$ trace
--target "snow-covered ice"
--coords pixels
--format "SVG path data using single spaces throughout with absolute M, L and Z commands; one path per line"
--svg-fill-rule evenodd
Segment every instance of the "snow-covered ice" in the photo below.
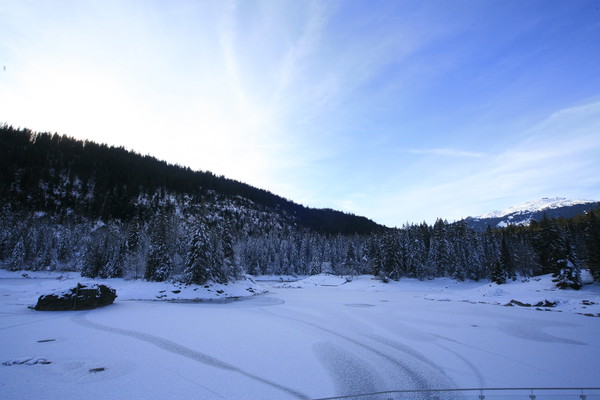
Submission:
M 283 282 L 230 284 L 224 287 L 230 297 L 270 289 L 270 293 L 230 302 L 146 301 L 171 299 L 174 294 L 192 299 L 220 299 L 226 292 L 216 294 L 215 286 L 177 289 L 173 284 L 107 280 L 119 296 L 114 304 L 91 311 L 39 312 L 27 308 L 46 290 L 68 286 L 82 279 L 72 272 L 61 280 L 42 274 L 29 273 L 31 280 L 0 270 L 0 352 L 0 373 L 0 399 L 65 399 L 85 397 L 89 399 L 276 399 L 313 398 L 396 389 L 412 389 L 478 387 L 534 387 L 597 386 L 600 381 L 600 319 L 580 314 L 599 314 L 600 284 L 587 285 L 580 291 L 556 291 L 549 277 L 497 286 L 488 282 L 457 282 L 447 279 L 420 282 L 408 279 L 384 284 L 365 275 L 349 279 L 323 275 L 292 283 Z M 540 298 L 557 303 L 552 312 L 539 311 L 534 307 L 502 307 L 512 299 L 531 304 Z M 13 362 L 27 359 L 49 362 L 29 364 Z M 156 298 L 170 290 L 168 297 Z

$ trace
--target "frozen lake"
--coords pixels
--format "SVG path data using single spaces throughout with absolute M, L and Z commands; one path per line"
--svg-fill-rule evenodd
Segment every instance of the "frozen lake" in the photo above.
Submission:
M 0 362 L 30 357 L 47 359 L 50 364 L 0 366 L 0 399 L 130 399 L 279 399 L 312 398 L 398 389 L 427 389 L 481 387 L 553 387 L 598 386 L 600 382 L 600 319 L 566 312 L 545 312 L 527 308 L 428 299 L 429 290 L 418 290 L 418 285 L 402 291 L 341 290 L 336 287 L 274 288 L 269 285 L 270 293 L 245 300 L 226 303 L 184 303 L 137 301 L 117 301 L 113 305 L 91 311 L 59 312 L 37 312 L 26 308 L 28 296 L 28 280 L 3 279 L 0 283 Z

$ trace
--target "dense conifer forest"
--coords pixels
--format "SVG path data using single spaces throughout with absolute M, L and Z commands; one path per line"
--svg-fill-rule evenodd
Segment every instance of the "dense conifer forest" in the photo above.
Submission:
M 385 281 L 407 277 L 423 279 L 445 276 L 460 280 L 490 279 L 499 284 L 515 278 L 553 273 L 560 288 L 580 288 L 582 269 L 589 269 L 595 279 L 600 280 L 600 209 L 568 219 L 545 218 L 528 226 L 515 226 L 482 232 L 470 229 L 465 221 L 452 223 L 439 219 L 433 224 L 408 224 L 400 228 L 385 228 L 366 218 L 331 210 L 308 208 L 268 192 L 237 181 L 167 163 L 122 149 L 47 133 L 37 133 L 4 125 L 0 129 L 0 266 L 14 270 L 76 270 L 89 277 L 127 277 L 158 281 L 175 279 L 186 283 L 202 284 L 208 280 L 226 282 L 243 274 L 280 274 L 305 275 L 325 272 L 343 275 L 372 274 Z

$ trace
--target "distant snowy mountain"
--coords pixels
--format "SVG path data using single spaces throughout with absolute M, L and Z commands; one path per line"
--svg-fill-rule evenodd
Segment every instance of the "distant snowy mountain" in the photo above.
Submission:
M 556 197 L 552 198 L 545 198 L 535 201 L 522 203 L 499 211 L 494 211 L 490 213 L 475 217 L 469 217 L 465 219 L 469 227 L 478 230 L 483 231 L 489 226 L 493 228 L 505 227 L 509 225 L 529 225 L 532 220 L 539 221 L 545 213 L 549 218 L 558 218 L 560 217 L 569 218 L 586 212 L 597 207 L 600 203 L 592 200 L 570 199 Z
M 473 218 L 483 219 L 490 218 L 499 218 L 511 215 L 521 215 L 525 214 L 530 215 L 533 213 L 551 209 L 555 209 L 565 207 L 569 207 L 581 204 L 595 203 L 594 201 L 577 199 L 575 200 L 557 197 L 552 198 L 545 198 L 535 201 L 522 203 L 518 205 L 510 207 L 500 211 L 496 211 Z

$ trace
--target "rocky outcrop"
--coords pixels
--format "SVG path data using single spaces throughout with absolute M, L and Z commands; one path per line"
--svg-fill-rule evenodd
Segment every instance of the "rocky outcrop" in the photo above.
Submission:
M 95 283 L 86 285 L 78 283 L 76 287 L 68 290 L 40 296 L 36 304 L 33 308 L 39 311 L 59 311 L 82 310 L 87 310 L 112 304 L 117 296 L 115 290 L 103 284 L 99 284 Z
M 508 306 L 512 306 L 529 307 L 554 307 L 556 306 L 556 302 L 552 302 L 547 300 L 541 301 L 535 304 L 531 304 L 522 302 L 513 299 L 508 303 L 504 305 Z

